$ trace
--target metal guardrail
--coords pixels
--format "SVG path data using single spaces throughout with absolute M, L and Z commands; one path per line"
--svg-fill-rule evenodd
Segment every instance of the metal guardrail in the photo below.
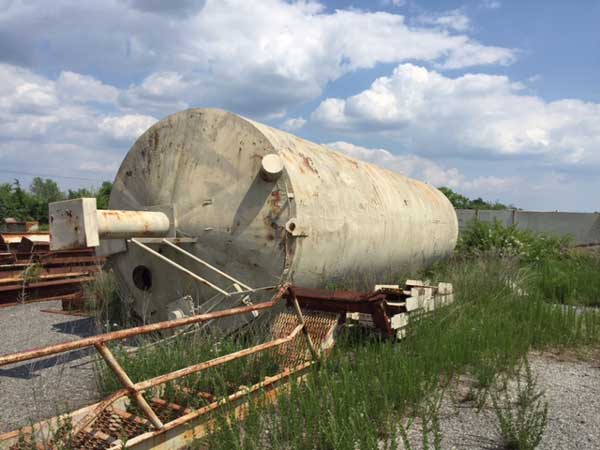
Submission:
M 160 450 L 179 447 L 189 443 L 191 429 L 193 438 L 206 434 L 211 427 L 205 416 L 228 404 L 232 407 L 236 418 L 242 418 L 244 414 L 244 402 L 255 393 L 264 392 L 269 401 L 274 401 L 276 393 L 288 378 L 299 375 L 307 368 L 319 361 L 333 343 L 333 334 L 338 324 L 344 321 L 375 327 L 385 336 L 392 338 L 404 338 L 409 319 L 415 311 L 430 312 L 453 301 L 453 289 L 449 283 L 432 284 L 419 280 L 407 280 L 405 285 L 377 285 L 372 292 L 338 291 L 296 287 L 286 283 L 280 287 L 270 287 L 253 290 L 276 291 L 269 301 L 201 314 L 180 319 L 122 330 L 37 349 L 0 356 L 0 366 L 21 362 L 89 347 L 94 347 L 122 386 L 101 402 L 70 414 L 73 421 L 72 435 L 79 439 L 73 448 L 99 449 L 104 448 L 116 449 L 122 444 L 120 435 L 98 432 L 96 437 L 91 431 L 102 429 L 108 417 L 130 414 L 123 410 L 119 401 L 127 396 L 145 418 L 135 416 L 136 420 L 143 420 L 151 429 L 138 429 L 128 435 L 127 448 Z M 217 319 L 271 309 L 280 303 L 283 298 L 287 301 L 288 311 L 279 313 L 273 321 L 271 340 L 155 377 L 134 383 L 106 344 L 111 342 L 149 333 L 208 322 Z M 167 403 L 161 398 L 148 399 L 143 394 L 160 386 L 229 362 L 273 349 L 286 360 L 279 367 L 280 372 L 249 387 L 239 386 L 237 391 L 218 399 L 208 392 L 185 391 L 188 395 L 210 396 L 209 404 L 191 409 L 168 403 L 179 411 L 176 418 L 159 414 L 164 410 L 155 410 L 152 405 L 158 408 Z M 19 431 L 0 435 L 0 448 L 21 449 L 11 446 L 19 436 Z M 42 425 L 37 424 L 38 429 L 20 430 L 32 436 L 40 435 Z M 87 446 L 79 443 L 95 439 L 101 442 L 96 446 Z M 301 350 L 294 340 L 302 333 L 304 337 Z M 176 383 L 175 389 L 186 389 Z
M 100 414 L 120 399 L 127 396 L 134 401 L 155 429 L 152 433 L 159 433 L 173 428 L 214 409 L 218 406 L 239 398 L 286 377 L 313 364 L 320 356 L 307 331 L 305 321 L 297 299 L 287 283 L 280 287 L 269 301 L 241 307 L 237 307 L 214 312 L 107 333 L 56 345 L 0 356 L 0 367 L 12 364 L 89 347 L 95 348 L 118 379 L 122 387 L 99 403 L 74 425 L 72 435 L 82 432 L 93 423 Z M 272 308 L 279 303 L 285 294 L 288 294 L 288 301 L 292 304 L 299 323 L 287 336 L 279 338 L 162 375 L 135 383 L 131 379 L 107 345 L 107 343 L 154 332 L 167 330 L 208 321 Z M 142 394 L 147 390 L 198 372 L 290 343 L 302 331 L 305 336 L 309 350 L 314 360 L 289 369 L 243 391 L 239 391 L 225 398 L 166 423 L 162 422 L 156 412 Z M 16 437 L 14 432 L 0 436 L 0 448 L 4 440 Z

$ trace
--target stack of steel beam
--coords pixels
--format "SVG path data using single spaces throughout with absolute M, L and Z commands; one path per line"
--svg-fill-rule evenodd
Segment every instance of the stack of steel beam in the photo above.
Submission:
M 93 248 L 64 251 L 49 251 L 49 234 L 40 232 L 32 233 L 0 233 L 0 306 L 6 306 L 25 302 L 55 300 L 64 300 L 64 305 L 71 306 L 82 301 L 82 284 L 93 280 L 94 273 L 100 270 L 105 258 L 97 257 Z

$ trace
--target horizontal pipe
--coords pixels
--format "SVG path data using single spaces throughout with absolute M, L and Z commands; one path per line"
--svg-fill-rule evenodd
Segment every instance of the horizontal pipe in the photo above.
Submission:
M 171 321 L 161 322 L 103 334 L 70 342 L 45 347 L 6 355 L 0 357 L 0 366 L 19 362 L 88 347 L 96 344 L 120 340 L 137 335 L 150 333 L 217 319 L 272 308 L 280 299 L 290 286 L 286 283 L 281 287 L 273 298 L 269 301 L 241 307 L 237 307 L 215 312 L 188 317 Z
M 135 236 L 166 236 L 170 228 L 170 221 L 167 215 L 161 212 L 151 211 L 106 210 L 97 210 L 96 214 L 99 237 L 103 239 L 128 238 Z

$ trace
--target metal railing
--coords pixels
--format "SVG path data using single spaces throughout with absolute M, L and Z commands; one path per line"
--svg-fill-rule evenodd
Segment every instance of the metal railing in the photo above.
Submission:
M 89 427 L 100 414 L 118 400 L 127 396 L 135 403 L 158 432 L 171 428 L 212 410 L 224 403 L 237 399 L 270 384 L 275 383 L 295 372 L 311 365 L 320 357 L 320 352 L 315 347 L 307 331 L 303 315 L 297 299 L 290 285 L 286 283 L 279 288 L 271 300 L 247 306 L 237 307 L 199 315 L 111 332 L 74 341 L 0 356 L 0 367 L 16 363 L 90 347 L 94 347 L 115 375 L 122 387 L 99 403 L 73 426 L 73 435 Z M 131 337 L 185 326 L 246 313 L 269 309 L 277 305 L 286 294 L 293 307 L 299 323 L 287 336 L 279 338 L 171 372 L 166 374 L 134 383 L 106 344 Z M 292 341 L 302 331 L 305 336 L 310 353 L 315 360 L 302 363 L 241 391 L 236 392 L 225 398 L 166 423 L 162 422 L 155 411 L 142 394 L 152 388 L 226 363 L 238 359 L 279 347 Z

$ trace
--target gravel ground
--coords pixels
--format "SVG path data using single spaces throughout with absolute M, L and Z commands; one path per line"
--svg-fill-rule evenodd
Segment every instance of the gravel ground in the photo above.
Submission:
M 71 353 L 43 358 L 30 362 L 26 362 L 0 367 L 0 432 L 10 431 L 30 423 L 51 417 L 92 403 L 98 400 L 93 364 L 82 364 L 90 361 L 94 349 L 83 349 Z M 0 308 L 0 355 L 58 343 L 65 342 L 94 334 L 94 320 L 90 318 L 40 312 L 44 309 L 60 309 L 60 301 L 51 301 Z
M 550 354 L 531 354 L 529 359 L 533 374 L 537 377 L 539 387 L 545 391 L 545 398 L 548 403 L 548 423 L 539 450 L 595 450 L 600 448 L 600 365 L 597 359 L 583 360 Z M 443 439 L 442 448 L 448 450 L 481 450 L 502 449 L 501 441 L 496 430 L 497 420 L 492 409 L 487 404 L 478 414 L 475 402 L 467 399 L 468 383 L 463 380 L 444 401 L 441 410 L 441 428 Z M 410 433 L 414 449 L 420 448 L 421 432 L 416 424 Z
M 24 425 L 84 406 L 98 400 L 93 364 L 89 364 L 93 350 L 72 352 L 64 356 L 43 358 L 32 363 L 22 363 L 0 368 L 0 398 L 3 406 L 0 410 L 0 432 L 10 431 Z M 539 449 L 550 450 L 590 450 L 600 448 L 600 364 L 598 359 L 590 358 L 585 361 L 563 355 L 531 354 L 530 364 L 549 405 L 548 425 Z M 44 302 L 0 309 L 0 328 L 2 335 L 0 342 L 0 355 L 46 345 L 69 341 L 94 334 L 93 319 L 40 312 L 44 309 L 60 309 L 60 302 Z M 490 407 L 484 407 L 479 414 L 473 401 L 465 400 L 469 383 L 462 380 L 444 400 L 441 412 L 441 425 L 444 449 L 478 450 L 501 449 L 501 442 L 495 429 L 496 419 Z M 420 433 L 416 424 L 411 431 L 415 448 L 419 448 Z

